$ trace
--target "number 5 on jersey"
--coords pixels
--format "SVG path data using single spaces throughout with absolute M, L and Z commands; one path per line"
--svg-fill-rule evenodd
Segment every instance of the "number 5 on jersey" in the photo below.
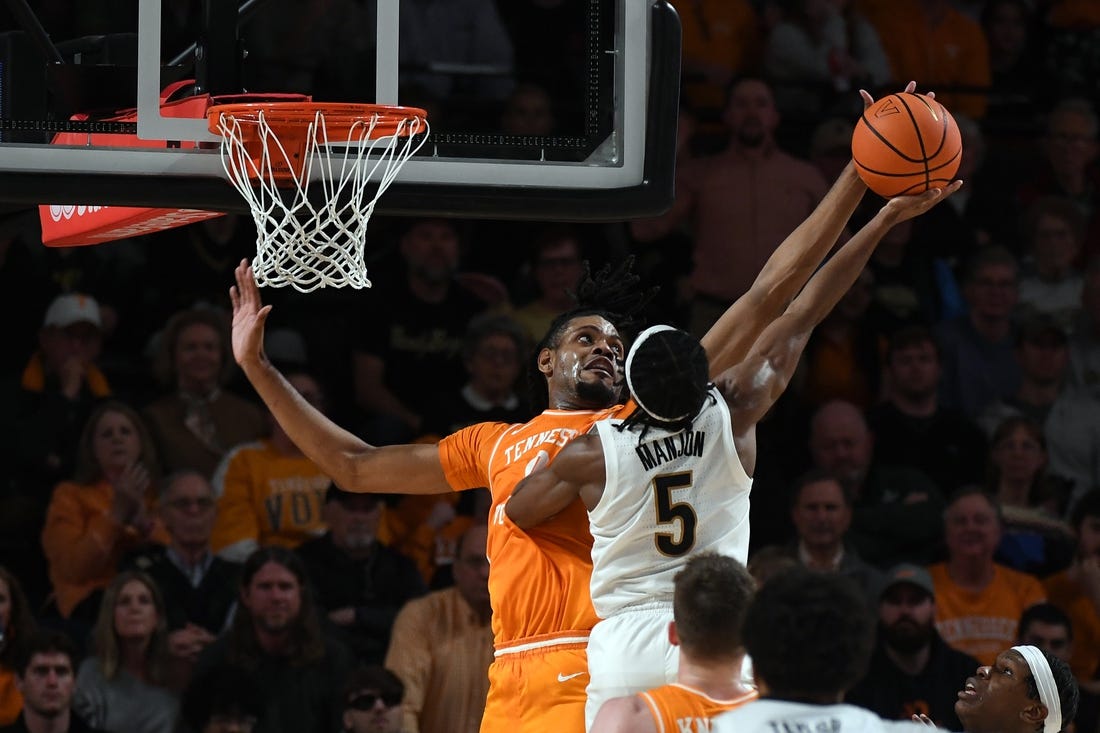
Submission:
M 654 538 L 657 550 L 664 555 L 675 557 L 688 553 L 694 545 L 696 537 L 697 516 L 691 504 L 685 501 L 673 502 L 672 491 L 676 489 L 686 489 L 692 486 L 692 472 L 679 472 L 681 473 L 662 474 L 655 477 L 652 483 L 654 490 L 657 519 L 657 523 L 664 525 L 679 521 L 678 532 L 656 532 Z

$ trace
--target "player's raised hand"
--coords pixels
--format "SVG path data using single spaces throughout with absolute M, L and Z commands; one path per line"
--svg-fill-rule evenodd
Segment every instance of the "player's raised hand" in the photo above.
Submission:
M 272 307 L 263 305 L 252 269 L 247 260 L 242 260 L 235 270 L 236 284 L 229 289 L 233 309 L 232 328 L 232 347 L 235 360 L 244 368 L 253 364 L 262 363 L 266 358 L 263 352 L 264 325 Z
M 944 188 L 933 188 L 918 194 L 897 196 L 889 200 L 883 207 L 883 211 L 891 216 L 891 221 L 895 224 L 919 216 L 946 199 L 956 192 L 963 185 L 963 181 L 957 179 Z
M 871 106 L 875 101 L 871 94 L 866 89 L 860 89 L 859 92 L 864 101 L 865 109 Z M 905 93 L 916 93 L 916 81 L 909 81 L 903 91 Z M 931 91 L 927 92 L 922 93 L 930 98 L 935 98 L 935 93 Z

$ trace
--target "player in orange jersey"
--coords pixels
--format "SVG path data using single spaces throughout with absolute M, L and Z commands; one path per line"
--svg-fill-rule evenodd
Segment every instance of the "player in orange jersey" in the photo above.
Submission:
M 632 318 L 646 298 L 634 290 L 637 280 L 626 267 L 585 278 L 577 290 L 579 307 L 558 318 L 540 345 L 534 365 L 545 384 L 548 409 L 523 426 L 484 422 L 458 431 L 435 445 L 372 446 L 327 419 L 294 391 L 262 351 L 263 329 L 271 307 L 263 305 L 250 267 L 243 261 L 236 271 L 236 285 L 232 288 L 234 356 L 251 383 L 293 442 L 345 490 L 363 492 L 439 493 L 488 486 L 492 493 L 487 551 L 491 566 L 489 579 L 496 660 L 490 669 L 490 689 L 482 725 L 484 733 L 552 730 L 582 731 L 588 678 L 585 647 L 596 618 L 589 595 L 591 538 L 585 508 L 579 500 L 555 518 L 526 533 L 507 520 L 502 509 L 519 479 L 549 461 L 572 438 L 586 431 L 595 421 L 622 414 L 624 333 L 629 336 Z M 813 213 L 775 250 L 749 291 L 720 318 L 702 340 L 713 377 L 739 362 L 769 322 L 779 317 L 835 243 L 866 189 L 850 164 Z M 926 194 L 913 216 L 932 206 L 940 193 Z
M 592 733 L 659 733 L 668 732 L 703 733 L 710 730 L 709 721 L 713 716 L 758 698 L 757 690 L 741 680 L 745 652 L 741 640 L 740 629 L 755 587 L 754 580 L 741 563 L 732 558 L 712 553 L 701 553 L 692 557 L 674 579 L 674 619 L 668 627 L 669 642 L 680 647 L 677 681 L 636 695 L 611 699 L 602 705 L 593 724 Z

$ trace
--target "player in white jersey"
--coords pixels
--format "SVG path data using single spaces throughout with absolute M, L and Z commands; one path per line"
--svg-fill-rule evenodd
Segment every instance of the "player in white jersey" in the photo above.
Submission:
M 756 458 L 755 426 L 786 388 L 811 332 L 853 284 L 882 236 L 895 224 L 920 213 L 959 187 L 958 181 L 933 198 L 919 204 L 912 196 L 892 199 L 815 274 L 782 315 L 763 330 L 743 360 L 709 385 L 706 353 L 691 335 L 667 326 L 651 327 L 637 338 L 628 355 L 624 376 L 637 409 L 624 421 L 613 421 L 567 444 L 552 463 L 522 480 L 506 505 L 507 517 L 521 529 L 528 529 L 564 510 L 580 496 L 588 508 L 593 541 L 592 603 L 601 619 L 590 636 L 588 650 L 590 680 L 585 724 L 589 729 L 602 701 L 631 694 L 675 680 L 676 651 L 667 641 L 666 630 L 671 617 L 672 578 L 693 551 L 711 550 L 745 561 L 748 541 L 748 494 Z
M 931 733 L 935 729 L 917 721 L 885 721 L 866 709 L 841 703 L 844 693 L 865 674 L 874 644 L 875 624 L 863 594 L 850 578 L 796 567 L 772 577 L 760 588 L 749 607 L 742 629 L 742 638 L 752 661 L 761 698 L 713 718 L 712 733 L 786 733 L 826 731 L 830 733 Z
M 729 407 L 720 392 L 706 381 L 707 354 L 690 334 L 664 325 L 644 330 L 629 353 L 626 371 L 632 394 L 644 411 L 635 413 L 636 426 L 630 426 L 631 418 L 598 422 L 595 427 L 602 450 L 606 486 L 622 490 L 605 490 L 599 502 L 588 511 L 593 536 L 591 593 L 594 609 L 601 620 L 590 634 L 588 652 L 590 683 L 587 690 L 586 723 L 589 730 L 603 702 L 676 680 L 680 648 L 667 642 L 667 628 L 673 617 L 674 576 L 683 568 L 690 554 L 704 550 L 747 562 L 749 535 L 749 494 L 752 483 L 735 450 Z M 661 391 L 651 395 L 636 378 L 648 368 L 657 373 L 695 374 L 683 389 L 666 383 Z M 648 426 L 640 415 L 680 415 L 680 424 L 667 420 L 668 428 Z

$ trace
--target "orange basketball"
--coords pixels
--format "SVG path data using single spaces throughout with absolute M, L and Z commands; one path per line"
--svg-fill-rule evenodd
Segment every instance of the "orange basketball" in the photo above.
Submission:
M 855 127 L 852 140 L 852 153 L 858 174 L 871 190 L 886 198 L 904 194 L 917 194 L 932 188 L 942 188 L 953 180 L 960 163 L 962 148 L 960 132 L 951 114 L 935 99 L 916 93 L 900 93 L 889 95 L 877 101 L 865 110 Z

